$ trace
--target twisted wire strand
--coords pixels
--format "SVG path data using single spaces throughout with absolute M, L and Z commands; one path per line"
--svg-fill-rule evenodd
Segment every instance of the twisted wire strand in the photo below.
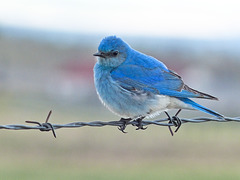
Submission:
M 53 111 L 50 111 L 44 123 L 42 123 L 35 121 L 26 121 L 26 123 L 32 123 L 37 125 L 33 126 L 32 126 L 20 124 L 13 125 L 15 124 L 5 125 L 0 125 L 0 129 L 17 130 L 27 130 L 34 129 L 42 131 L 52 131 L 54 136 L 55 138 L 56 136 L 55 132 L 54 130 L 62 128 L 77 128 L 87 126 L 93 127 L 112 126 L 122 126 L 124 122 L 118 121 L 110 121 L 106 122 L 102 121 L 82 122 L 76 122 L 65 124 L 52 124 L 48 122 L 49 119 L 52 112 Z M 215 122 L 240 122 L 240 117 L 236 117 L 230 118 L 232 117 L 217 118 L 211 117 L 213 118 L 205 117 L 199 117 L 191 119 L 185 118 L 180 118 L 181 122 L 184 123 L 198 123 L 214 121 Z M 164 118 L 166 119 L 152 120 L 143 120 L 142 123 L 143 126 L 153 125 L 162 126 L 168 126 L 166 127 L 176 126 L 172 123 L 170 123 L 168 118 Z M 134 121 L 130 121 L 125 125 L 130 125 L 137 126 L 138 122 Z

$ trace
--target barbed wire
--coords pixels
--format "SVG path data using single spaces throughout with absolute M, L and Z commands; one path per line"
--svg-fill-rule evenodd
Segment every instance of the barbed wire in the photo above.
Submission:
M 15 130 L 29 130 L 31 129 L 43 131 L 52 131 L 54 137 L 56 138 L 56 134 L 55 131 L 56 129 L 67 128 L 77 128 L 87 126 L 94 127 L 113 126 L 120 127 L 124 125 L 128 125 L 137 126 L 139 122 L 135 121 L 130 121 L 125 124 L 121 121 L 110 121 L 106 122 L 102 121 L 82 122 L 76 122 L 65 124 L 52 124 L 48 122 L 51 115 L 52 111 L 50 111 L 44 123 L 41 123 L 37 121 L 26 121 L 24 122 L 29 123 L 36 124 L 36 126 L 32 126 L 20 124 L 12 125 L 14 124 L 6 125 L 0 125 L 0 129 Z M 188 123 L 198 123 L 214 121 L 215 122 L 240 122 L 240 117 L 236 117 L 230 118 L 232 117 L 217 118 L 211 117 L 213 118 L 207 117 L 198 117 L 196 118 L 191 119 L 185 118 L 178 118 L 181 122 L 181 124 Z M 172 135 L 174 135 L 170 127 L 174 126 L 178 128 L 174 131 L 176 132 L 180 126 L 177 126 L 173 121 L 168 118 L 163 118 L 165 119 L 153 120 L 143 120 L 142 122 L 142 126 L 154 125 L 161 126 L 165 126 L 169 127 L 169 129 Z

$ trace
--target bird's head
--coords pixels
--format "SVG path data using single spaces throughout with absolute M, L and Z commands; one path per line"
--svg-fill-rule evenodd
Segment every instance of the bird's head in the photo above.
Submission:
M 122 39 L 115 36 L 108 36 L 102 40 L 98 48 L 98 52 L 92 55 L 99 57 L 98 58 L 98 62 L 102 65 L 109 67 L 113 67 L 113 68 L 118 66 L 125 61 L 126 58 L 130 49 L 130 46 L 122 40 Z

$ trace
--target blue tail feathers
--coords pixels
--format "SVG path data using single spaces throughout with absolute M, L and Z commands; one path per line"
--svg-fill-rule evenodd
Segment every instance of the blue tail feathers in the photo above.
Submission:
M 199 110 L 214 116 L 221 118 L 225 117 L 224 116 L 218 113 L 203 106 L 187 98 L 178 98 L 185 103 L 190 105 L 195 109 Z

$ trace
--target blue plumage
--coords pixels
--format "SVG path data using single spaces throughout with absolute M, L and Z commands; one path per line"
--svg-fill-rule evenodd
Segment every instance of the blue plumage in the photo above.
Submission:
M 168 69 L 163 63 L 152 57 L 139 52 L 131 48 L 129 45 L 119 38 L 115 36 L 109 36 L 102 40 L 98 48 L 98 52 L 94 55 L 99 57 L 94 69 L 94 75 L 96 90 L 102 102 L 112 111 L 122 117 L 126 118 L 153 117 L 158 114 L 169 109 L 196 109 L 218 117 L 223 117 L 222 115 L 198 104 L 188 98 L 193 98 L 218 99 L 215 97 L 195 90 L 185 85 L 181 77 L 174 72 Z

